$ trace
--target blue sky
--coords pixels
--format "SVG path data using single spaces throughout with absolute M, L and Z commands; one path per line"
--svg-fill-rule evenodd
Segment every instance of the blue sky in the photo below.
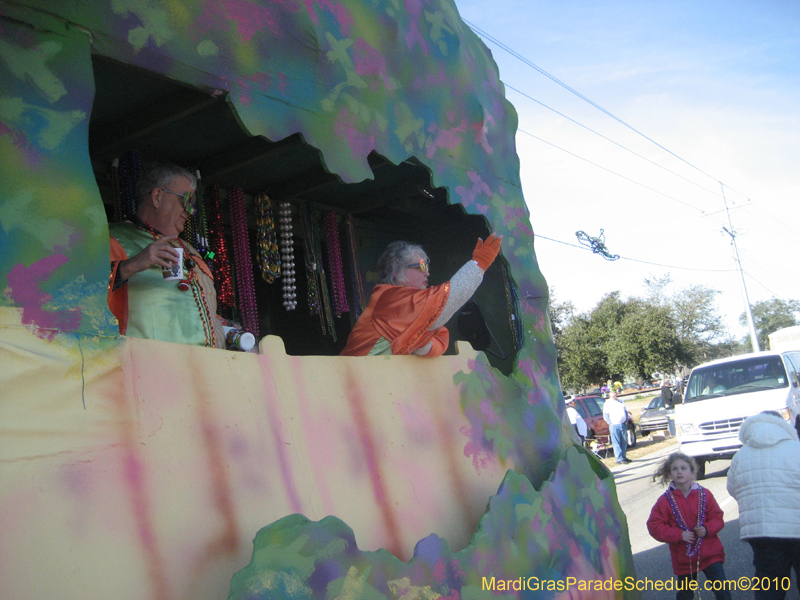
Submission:
M 800 300 L 800 1 L 654 2 L 631 0 L 585 2 L 522 0 L 455 0 L 461 17 L 609 112 L 629 128 L 551 80 L 485 38 L 507 86 L 506 94 L 520 115 L 516 140 L 524 192 L 530 210 L 540 267 L 560 301 L 571 300 L 581 312 L 592 309 L 605 293 L 619 289 L 624 297 L 645 295 L 644 278 L 671 276 L 673 294 L 698 283 L 720 291 L 717 306 L 733 337 L 747 336 L 747 329 L 737 323 L 744 304 L 729 237 L 721 228 L 728 225 L 719 182 L 723 182 L 740 251 L 750 303 L 771 298 Z M 623 258 L 612 263 L 577 247 L 576 230 L 596 236 L 602 227 L 608 249 Z

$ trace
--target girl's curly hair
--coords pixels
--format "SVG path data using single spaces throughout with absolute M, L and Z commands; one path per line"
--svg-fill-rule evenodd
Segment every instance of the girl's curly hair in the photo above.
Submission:
M 659 481 L 662 486 L 666 486 L 671 480 L 671 467 L 674 462 L 681 459 L 689 465 L 693 475 L 697 475 L 698 466 L 696 460 L 692 457 L 679 452 L 675 452 L 666 457 L 658 466 L 652 477 L 652 482 Z

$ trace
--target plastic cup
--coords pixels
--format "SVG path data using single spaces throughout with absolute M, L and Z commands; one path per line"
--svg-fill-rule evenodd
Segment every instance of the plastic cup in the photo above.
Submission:
M 162 271 L 163 279 L 166 281 L 182 280 L 184 278 L 183 271 L 183 257 L 184 249 L 181 247 L 172 247 L 178 254 L 178 258 L 176 264 L 171 264 L 170 268 L 162 267 Z

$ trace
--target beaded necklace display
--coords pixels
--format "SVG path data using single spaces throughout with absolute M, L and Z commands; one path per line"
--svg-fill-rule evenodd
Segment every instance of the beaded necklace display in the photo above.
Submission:
M 326 248 L 333 295 L 333 307 L 336 318 L 345 312 L 349 312 L 349 307 L 346 292 L 343 267 L 341 255 L 340 242 L 336 214 L 334 210 L 328 210 L 323 213 L 323 222 L 325 230 L 325 234 Z
M 693 531 L 694 528 L 690 528 L 679 509 L 672 489 L 668 488 L 664 493 L 675 517 L 678 527 L 685 531 Z M 696 527 L 704 526 L 706 515 L 706 489 L 699 485 L 698 494 L 698 515 Z M 692 544 L 687 543 L 686 555 L 690 557 L 698 556 L 698 565 L 699 563 L 699 553 L 703 538 L 698 536 Z
M 196 241 L 195 246 L 201 256 L 209 263 L 213 264 L 215 254 L 210 249 L 210 241 L 208 217 L 208 211 L 200 173 L 198 169 L 196 172 L 196 178 L 197 182 L 195 195 L 196 203 L 195 224 Z
M 123 206 L 120 191 L 119 168 L 119 158 L 116 158 L 112 161 L 111 172 L 112 194 L 114 210 L 114 223 L 119 223 L 123 221 Z
M 283 202 L 279 204 L 279 209 L 281 232 L 281 256 L 284 267 L 283 274 L 283 295 L 284 299 L 283 304 L 287 311 L 293 310 L 297 307 L 296 294 L 294 245 L 291 211 L 291 207 L 289 202 Z
M 232 228 L 234 257 L 239 305 L 243 329 L 251 333 L 258 339 L 259 335 L 258 317 L 253 275 L 253 267 L 247 228 L 243 189 L 234 188 L 229 191 L 229 200 Z
M 304 232 L 303 238 L 307 285 L 307 297 L 310 314 L 320 316 L 322 322 L 323 332 L 325 331 L 324 320 L 321 315 L 321 299 L 318 284 L 318 262 L 315 254 L 312 234 L 311 219 L 313 218 L 311 205 L 309 204 L 302 209 L 302 213 Z
M 349 250 L 348 255 L 353 291 L 354 305 L 353 310 L 355 319 L 357 320 L 366 307 L 366 301 L 364 293 L 360 267 L 358 259 L 358 254 L 356 242 L 354 222 L 352 214 L 348 214 L 345 221 L 345 226 L 346 243 Z
M 123 209 L 123 219 L 133 217 L 136 213 L 136 197 L 135 190 L 141 171 L 141 166 L 138 150 L 130 150 L 124 154 L 120 160 L 119 167 L 121 202 Z
M 500 260 L 501 267 L 504 284 L 504 288 L 507 308 L 509 316 L 509 324 L 514 338 L 515 352 L 521 349 L 523 341 L 523 324 L 520 315 L 520 304 L 518 295 L 516 289 L 508 271 L 507 265 L 504 260 Z
M 214 253 L 213 270 L 214 268 L 215 286 L 217 291 L 218 311 L 235 307 L 235 297 L 231 274 L 231 265 L 225 237 L 225 230 L 220 205 L 220 195 L 218 185 L 211 186 L 210 195 L 211 221 L 209 234 L 211 246 Z
M 272 283 L 276 277 L 281 276 L 281 263 L 270 198 L 264 193 L 260 193 L 255 199 L 256 238 L 259 258 L 258 265 L 263 279 L 268 283 Z
M 309 203 L 307 207 L 306 221 L 307 229 L 307 242 L 317 278 L 317 292 L 319 295 L 319 312 L 322 329 L 323 334 L 330 334 L 335 342 L 337 339 L 336 331 L 334 325 L 333 318 L 327 286 L 327 277 L 321 261 L 321 242 L 316 220 L 316 212 L 313 203 Z
M 182 291 L 187 291 L 191 289 L 195 303 L 197 307 L 203 329 L 207 347 L 216 347 L 216 336 L 213 324 L 213 316 L 210 311 L 206 297 L 195 270 L 196 264 L 194 260 L 190 258 L 193 253 L 179 237 L 176 241 L 184 250 L 184 263 L 183 267 L 187 276 L 178 283 L 178 288 Z M 146 222 L 134 215 L 129 220 L 138 228 L 151 234 L 156 240 L 164 235 Z
M 196 243 L 196 226 L 195 221 L 196 213 L 188 217 L 185 222 L 183 231 L 179 233 L 179 238 L 193 245 L 197 244 Z

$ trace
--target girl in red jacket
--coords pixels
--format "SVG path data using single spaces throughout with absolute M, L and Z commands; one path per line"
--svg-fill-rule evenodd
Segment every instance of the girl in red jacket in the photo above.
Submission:
M 647 524 L 650 535 L 657 540 L 669 544 L 673 570 L 679 580 L 676 585 L 677 600 L 691 600 L 694 596 L 693 588 L 701 569 L 709 582 L 720 581 L 716 585 L 710 584 L 702 589 L 725 588 L 713 590 L 717 600 L 731 600 L 731 594 L 725 583 L 726 579 L 723 566 L 724 560 L 724 549 L 717 533 L 724 528 L 723 513 L 710 491 L 696 483 L 697 464 L 693 458 L 681 453 L 672 453 L 661 463 L 653 476 L 653 481 L 660 480 L 663 486 L 670 482 L 666 491 L 659 498 L 651 511 Z

